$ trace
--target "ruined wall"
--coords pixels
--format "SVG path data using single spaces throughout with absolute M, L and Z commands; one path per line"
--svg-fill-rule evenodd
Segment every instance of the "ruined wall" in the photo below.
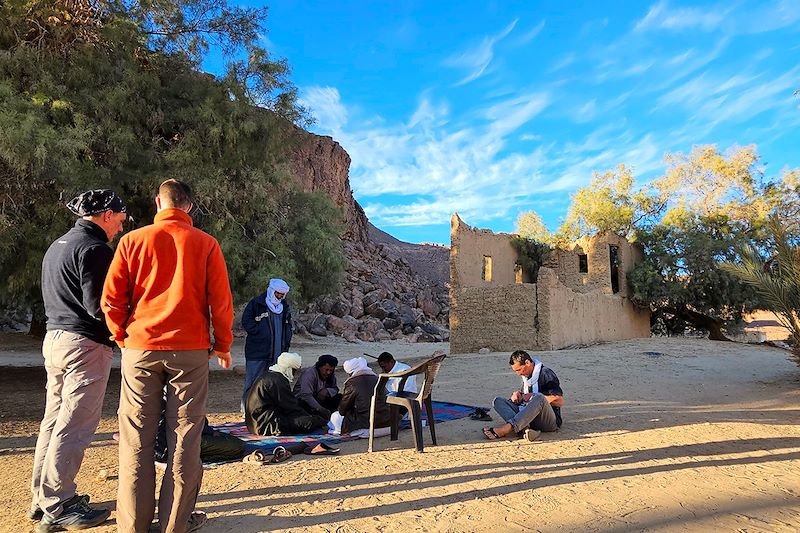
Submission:
M 640 250 L 615 234 L 582 238 L 569 249 L 554 250 L 546 266 L 540 268 L 537 284 L 516 284 L 514 271 L 517 255 L 511 244 L 511 235 L 494 233 L 469 227 L 455 213 L 451 220 L 451 241 L 450 340 L 452 353 L 473 352 L 485 347 L 497 351 L 511 351 L 517 349 L 543 350 L 558 349 L 566 346 L 650 336 L 649 311 L 636 309 L 631 302 L 626 274 L 642 256 Z M 619 292 L 612 295 L 610 245 L 618 246 L 618 268 Z M 483 255 L 492 256 L 492 281 L 482 280 Z M 579 273 L 579 257 L 582 253 L 587 255 L 588 273 Z
M 533 284 L 517 284 L 498 287 L 470 287 L 459 289 L 451 300 L 450 319 L 450 353 L 462 353 L 475 352 L 485 347 L 495 351 L 512 351 L 518 349 L 538 350 L 537 305 L 537 286 Z
M 641 252 L 638 247 L 629 243 L 625 238 L 612 234 L 581 238 L 568 249 L 558 249 L 553 251 L 547 265 L 555 270 L 558 278 L 565 286 L 576 292 L 585 293 L 600 290 L 606 294 L 612 295 L 610 257 L 610 245 L 618 246 L 619 272 L 619 283 L 620 291 L 630 298 L 630 290 L 628 286 L 626 275 L 641 258 Z M 579 254 L 587 254 L 588 273 L 579 273 Z
M 638 310 L 622 292 L 615 295 L 607 294 L 602 290 L 583 293 L 572 290 L 561 283 L 552 269 L 543 268 L 539 270 L 538 284 L 538 306 L 540 325 L 539 345 L 546 350 L 558 349 L 577 344 L 589 344 L 597 342 L 650 337 L 650 314 L 648 310 Z
M 463 222 L 456 213 L 452 215 L 451 222 L 450 279 L 451 284 L 460 288 L 473 287 L 497 287 L 515 283 L 515 267 L 517 255 L 511 244 L 510 236 L 506 234 L 495 234 L 489 230 L 484 230 L 473 228 Z M 482 278 L 483 264 L 483 256 L 490 256 L 492 260 L 492 274 L 490 283 Z

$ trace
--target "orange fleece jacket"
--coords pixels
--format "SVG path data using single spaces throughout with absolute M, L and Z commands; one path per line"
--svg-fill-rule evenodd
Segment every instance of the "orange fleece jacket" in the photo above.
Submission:
M 104 284 L 101 304 L 112 339 L 122 347 L 144 350 L 189 350 L 206 349 L 211 346 L 209 330 L 210 321 L 214 330 L 214 350 L 229 353 L 232 342 L 233 305 L 225 261 L 219 244 L 213 237 L 193 227 L 191 217 L 181 209 L 169 208 L 156 213 L 153 224 L 133 231 L 122 237 L 118 245 Z

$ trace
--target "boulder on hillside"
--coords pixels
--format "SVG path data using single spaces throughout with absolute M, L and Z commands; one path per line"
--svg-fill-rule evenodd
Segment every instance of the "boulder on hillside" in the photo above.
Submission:
M 355 331 L 356 327 L 345 319 L 338 317 L 334 315 L 327 315 L 326 320 L 327 330 L 335 335 L 339 336 L 343 335 L 347 331 Z
M 330 308 L 329 314 L 342 318 L 349 314 L 351 306 L 345 301 L 339 298 Z

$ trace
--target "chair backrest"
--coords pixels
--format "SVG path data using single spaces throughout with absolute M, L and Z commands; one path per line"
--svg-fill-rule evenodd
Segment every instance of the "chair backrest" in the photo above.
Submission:
M 404 391 L 406 382 L 410 376 L 424 375 L 424 380 L 421 386 L 418 382 L 418 393 L 414 400 L 421 402 L 430 396 L 433 383 L 446 354 L 441 354 L 424 361 L 404 371 L 396 373 L 381 373 L 375 387 L 375 394 L 380 395 L 389 379 L 396 378 L 400 380 L 398 384 L 397 390 Z
M 431 395 L 432 387 L 433 383 L 442 363 L 446 356 L 446 354 L 441 354 L 430 359 L 420 364 L 422 368 L 422 372 L 419 372 L 421 375 L 424 371 L 424 384 L 418 389 L 420 390 L 416 400 L 421 401 L 427 398 Z

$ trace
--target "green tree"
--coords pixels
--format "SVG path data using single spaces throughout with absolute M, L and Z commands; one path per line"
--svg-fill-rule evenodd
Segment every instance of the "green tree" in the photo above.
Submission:
M 662 217 L 655 224 L 639 226 L 635 239 L 643 246 L 645 260 L 634 268 L 628 277 L 637 303 L 651 308 L 657 318 L 668 320 L 676 318 L 697 328 L 708 330 L 710 339 L 725 340 L 725 328 L 741 319 L 742 315 L 757 308 L 760 302 L 757 293 L 730 273 L 717 267 L 718 262 L 735 261 L 738 257 L 738 249 L 750 240 L 759 241 L 764 238 L 763 228 L 770 210 L 775 204 L 763 194 L 769 184 L 762 181 L 761 171 L 756 165 L 758 157 L 753 147 L 733 148 L 723 155 L 714 145 L 694 147 L 690 154 L 666 154 L 667 172 L 655 180 L 652 187 L 669 200 Z
M 786 229 L 778 217 L 772 217 L 769 226 L 774 245 L 775 253 L 770 257 L 763 257 L 759 249 L 751 244 L 739 248 L 740 263 L 722 263 L 722 269 L 738 277 L 758 293 L 765 308 L 774 312 L 782 325 L 788 330 L 792 341 L 794 361 L 800 366 L 800 248 L 793 242 Z
M 633 302 L 650 308 L 656 317 L 668 322 L 675 319 L 707 331 L 711 340 L 727 340 L 724 331 L 726 325 L 740 320 L 743 314 L 758 309 L 759 301 L 756 291 L 739 282 L 735 276 L 716 267 L 718 262 L 736 260 L 736 248 L 745 241 L 746 228 L 732 222 L 723 215 L 688 218 L 675 225 L 660 224 L 637 232 L 637 240 L 644 249 L 644 261 L 635 266 L 627 276 L 633 292 Z
M 304 124 L 306 112 L 297 105 L 286 62 L 272 60 L 258 44 L 258 35 L 264 32 L 265 10 L 233 7 L 223 0 L 167 0 L 156 2 L 0 2 L 0 276 L 8 281 L 0 286 L 0 309 L 34 312 L 35 323 L 43 318 L 39 282 L 41 260 L 46 247 L 73 223 L 64 205 L 75 193 L 92 188 L 113 188 L 126 199 L 136 227 L 150 222 L 155 211 L 152 199 L 158 183 L 170 176 L 188 181 L 196 192 L 196 224 L 218 238 L 225 250 L 235 296 L 240 302 L 263 290 L 269 276 L 281 275 L 293 284 L 292 298 L 301 301 L 336 288 L 342 272 L 342 251 L 339 237 L 341 214 L 326 196 L 301 192 L 283 162 L 297 139 L 295 124 Z M 209 45 L 224 47 L 230 60 L 227 74 L 219 78 L 198 71 L 199 61 Z
M 590 185 L 580 189 L 574 194 L 565 221 L 557 232 L 557 237 L 563 241 L 572 241 L 582 236 L 609 232 L 626 237 L 631 236 L 636 228 L 659 214 L 666 204 L 666 196 L 657 189 L 649 186 L 634 191 L 635 180 L 630 168 L 622 164 L 615 169 L 600 173 L 594 172 Z
M 517 265 L 520 266 L 525 277 L 524 281 L 527 283 L 536 283 L 540 267 L 543 266 L 549 257 L 552 249 L 549 244 L 532 239 L 518 236 L 510 241 L 517 253 Z
M 552 244 L 554 240 L 553 235 L 548 231 L 541 218 L 535 211 L 528 211 L 520 214 L 517 219 L 515 231 L 520 237 L 544 243 Z
M 709 331 L 710 338 L 725 339 L 725 329 L 759 304 L 758 293 L 730 273 L 719 269 L 716 264 L 721 261 L 736 261 L 739 247 L 750 241 L 757 246 L 766 238 L 765 228 L 769 215 L 780 212 L 785 220 L 798 220 L 800 191 L 797 171 L 785 171 L 782 180 L 765 180 L 754 146 L 734 147 L 722 153 L 715 145 L 695 146 L 689 154 L 669 154 L 665 156 L 666 169 L 665 174 L 638 188 L 630 168 L 622 164 L 613 170 L 594 174 L 590 185 L 576 192 L 564 223 L 557 233 L 560 241 L 571 241 L 582 235 L 610 232 L 635 240 L 643 247 L 645 259 L 628 274 L 637 304 L 651 308 L 656 317 L 687 324 Z

